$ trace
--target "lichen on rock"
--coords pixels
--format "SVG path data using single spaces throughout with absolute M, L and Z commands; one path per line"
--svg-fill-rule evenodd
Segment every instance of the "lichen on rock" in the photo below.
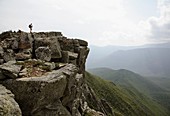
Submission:
M 5 87 L 0 84 L 0 116 L 19 116 L 23 115 L 21 113 L 21 111 L 18 104 L 14 99 L 14 95 L 10 92 L 12 91 L 7 90 Z

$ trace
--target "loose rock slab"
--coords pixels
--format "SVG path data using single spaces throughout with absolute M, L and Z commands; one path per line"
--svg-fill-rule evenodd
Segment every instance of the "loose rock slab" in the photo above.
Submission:
M 21 111 L 18 104 L 14 99 L 14 95 L 10 92 L 12 91 L 7 90 L 5 87 L 0 84 L 0 116 L 22 116 Z
M 3 81 L 3 85 L 5 86 L 15 94 L 15 97 L 17 101 L 21 107 L 21 109 L 24 115 L 29 115 L 52 116 L 55 114 L 58 116 L 71 116 L 71 115 L 68 110 L 64 107 L 60 100 L 64 95 L 64 93 L 66 89 L 68 86 L 68 78 L 74 78 L 75 73 L 78 71 L 76 67 L 77 66 L 75 66 L 71 64 L 67 64 L 66 66 L 58 70 L 53 70 L 52 72 L 48 72 L 48 73 L 40 77 L 20 78 L 19 78 L 15 80 L 9 80 Z
M 50 61 L 51 59 L 51 54 L 52 54 L 50 49 L 48 48 L 50 47 L 39 47 L 35 50 L 36 58 L 44 61 Z
M 10 78 L 14 79 L 17 78 L 20 71 L 22 67 L 21 65 L 16 65 L 16 63 L 15 65 L 16 61 L 10 61 L 1 65 L 0 66 L 0 75 L 4 75 L 6 78 Z

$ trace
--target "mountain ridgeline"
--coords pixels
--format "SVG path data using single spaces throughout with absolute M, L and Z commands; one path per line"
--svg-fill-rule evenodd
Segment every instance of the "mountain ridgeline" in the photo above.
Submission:
M 149 97 L 140 92 L 134 88 L 133 89 L 131 88 L 125 89 L 124 87 L 114 83 L 113 82 L 104 80 L 99 77 L 86 72 L 86 74 L 85 79 L 88 85 L 91 86 L 94 91 L 100 99 L 105 99 L 112 107 L 115 112 L 115 115 L 118 116 L 137 116 L 135 115 L 142 116 L 146 115 L 149 116 L 168 116 L 168 110 L 159 104 Z M 96 108 L 94 107 L 93 107 L 94 109 Z
M 165 43 L 167 44 L 146 45 L 145 46 L 127 47 L 103 47 L 101 48 L 105 48 L 105 52 L 109 53 L 107 54 L 99 55 L 97 54 L 101 52 L 100 47 L 93 47 L 92 46 L 91 51 L 87 65 L 88 68 L 107 67 L 113 69 L 127 69 L 145 76 L 164 77 L 169 77 L 170 75 L 170 60 L 169 62 L 170 56 L 170 48 L 169 43 Z
M 169 62 L 170 56 L 170 43 L 164 43 L 160 44 L 154 44 L 139 46 L 116 46 L 96 47 L 92 46 L 91 51 L 88 62 L 88 70 L 89 72 L 102 78 L 108 80 L 112 82 L 116 85 L 121 87 L 124 90 L 132 95 L 138 97 L 133 99 L 141 98 L 141 96 L 146 96 L 139 100 L 140 101 L 146 100 L 144 99 L 152 100 L 148 103 L 153 104 L 157 103 L 156 107 L 161 107 L 164 109 L 163 112 L 168 112 L 168 116 L 169 115 L 170 103 L 170 88 L 169 84 L 170 80 L 170 60 Z M 145 105 L 150 107 L 154 112 L 154 108 L 148 105 Z M 107 52 L 102 55 L 99 54 L 103 52 Z M 101 50 L 100 48 L 104 48 L 104 51 Z M 105 68 L 100 68 L 103 67 Z
M 107 68 L 97 68 L 95 69 L 89 69 L 88 71 L 95 75 L 96 75 L 104 79 L 108 80 L 112 82 L 116 85 L 120 87 L 134 97 L 135 100 L 140 99 L 139 101 L 143 103 L 148 107 L 153 108 L 152 111 L 154 111 L 154 107 L 160 107 L 164 109 L 163 111 L 167 113 L 170 107 L 170 88 L 168 88 L 168 84 L 169 86 L 168 82 L 166 87 L 166 83 L 162 84 L 157 84 L 161 81 L 158 81 L 158 79 L 156 84 L 153 80 L 156 78 L 147 78 L 135 73 L 134 72 L 123 69 L 118 70 L 114 70 Z M 149 102 L 144 100 L 150 100 Z M 160 114 L 159 114 L 160 116 L 162 115 Z M 148 103 L 150 104 L 147 104 Z M 151 105 L 153 106 L 150 106 Z

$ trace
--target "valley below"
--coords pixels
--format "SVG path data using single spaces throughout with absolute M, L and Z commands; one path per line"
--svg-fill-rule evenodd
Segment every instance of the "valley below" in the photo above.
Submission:
M 126 47 L 120 46 L 109 46 L 103 47 L 91 46 L 91 51 L 88 58 L 87 63 L 87 77 L 93 79 L 89 83 L 96 92 L 101 98 L 107 99 L 112 106 L 115 110 L 117 115 L 135 115 L 135 113 L 143 115 L 148 115 L 163 116 L 170 115 L 170 84 L 169 86 L 170 80 L 170 63 L 169 61 L 170 57 L 169 50 L 170 52 L 169 43 L 165 43 L 163 44 L 159 44 L 140 46 L 133 47 L 133 46 Z M 120 99 L 115 101 L 120 103 L 115 104 L 115 102 L 112 98 Z M 123 110 L 120 108 L 124 108 L 128 108 Z M 92 85 L 92 82 L 97 84 Z M 116 106 L 120 104 L 123 106 Z M 119 94 L 119 92 L 122 93 L 124 94 Z M 125 105 L 130 105 L 128 106 Z

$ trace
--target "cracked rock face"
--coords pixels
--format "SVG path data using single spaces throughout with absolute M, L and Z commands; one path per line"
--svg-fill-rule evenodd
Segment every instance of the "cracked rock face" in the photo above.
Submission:
M 38 47 L 35 51 L 36 58 L 42 60 L 46 61 L 50 61 L 51 59 L 51 54 L 52 54 L 50 49 L 47 47 Z
M 16 32 L 8 31 L 10 32 L 5 32 L 1 34 L 0 35 L 0 76 L 1 74 L 0 79 L 1 80 L 12 78 L 13 79 L 23 77 L 40 76 L 46 73 L 46 72 L 60 68 L 60 64 L 64 64 L 63 66 L 68 63 L 74 64 L 74 65 L 78 67 L 78 73 L 84 74 L 85 68 L 85 64 L 87 56 L 89 52 L 89 48 L 87 47 L 88 43 L 86 41 L 77 39 L 70 39 L 66 37 L 65 37 L 59 32 L 51 32 L 43 33 L 45 32 L 34 33 L 32 34 L 20 31 Z M 38 63 L 29 63 L 27 62 L 31 60 L 34 59 L 38 61 L 36 62 Z M 18 65 L 19 62 L 24 62 L 20 64 L 22 65 Z M 11 63 L 11 62 L 16 62 L 12 64 Z M 38 60 L 41 60 L 40 63 Z M 44 65 L 47 64 L 49 65 Z
M 33 115 L 50 116 L 56 114 L 58 114 L 58 116 L 70 116 L 77 116 L 74 114 L 79 114 L 83 113 L 79 110 L 81 100 L 82 90 L 82 83 L 83 75 L 81 74 L 77 74 L 78 70 L 76 66 L 71 64 L 67 64 L 67 65 L 60 69 L 49 72 L 42 76 L 38 77 L 23 78 L 19 78 L 15 80 L 9 80 L 3 81 L 3 84 L 15 94 L 15 98 L 16 100 L 19 104 L 24 115 Z M 25 102 L 28 101 L 30 102 Z
M 98 107 L 97 111 L 89 107 L 87 101 L 91 101 L 94 102 L 98 100 L 95 95 L 91 89 L 86 89 L 88 88 L 84 81 L 85 65 L 86 59 L 89 52 L 88 44 L 86 41 L 77 39 L 70 39 L 64 36 L 59 32 L 46 32 L 32 33 L 32 34 L 20 31 L 16 32 L 8 31 L 10 32 L 5 32 L 0 35 L 0 83 L 12 92 L 9 96 L 15 94 L 15 100 L 11 97 L 14 100 L 10 101 L 14 104 L 14 107 L 10 105 L 10 108 L 15 110 L 9 110 L 7 113 L 14 116 L 20 116 L 22 111 L 23 116 L 84 116 L 88 114 L 92 114 L 96 116 L 106 116 L 106 111 L 100 104 L 105 104 L 105 106 L 109 107 L 105 101 L 102 101 L 102 103 L 97 103 Z M 93 95 L 94 99 L 90 99 L 93 97 L 88 98 L 89 95 Z M 9 104 L 6 100 L 4 104 Z M 5 99 L 10 97 L 5 96 Z M 8 96 L 8 92 L 6 92 L 6 93 Z M 6 91 L 8 90 L 1 90 Z M 18 107 L 17 102 L 19 105 Z M 1 111 L 1 105 L 0 108 Z
M 21 113 L 21 111 L 18 104 L 14 99 L 14 95 L 10 92 L 12 91 L 7 90 L 5 87 L 0 84 L 0 115 L 3 116 L 19 116 L 23 115 Z
M 32 33 L 32 34 L 21 31 L 16 32 L 8 31 L 10 32 L 5 32 L 1 34 L 0 35 L 0 64 L 6 63 L 9 61 L 23 61 L 31 59 L 39 59 L 43 61 L 49 62 L 70 63 L 74 64 L 75 65 L 79 68 L 79 73 L 84 73 L 85 69 L 85 64 L 87 56 L 89 52 L 88 44 L 86 41 L 78 39 L 70 39 L 66 37 L 65 37 L 59 32 L 46 32 Z
M 16 61 L 10 61 L 1 65 L 0 66 L 0 75 L 3 75 L 3 77 L 6 76 L 6 78 L 10 78 L 14 79 L 17 78 L 20 71 L 22 67 L 21 65 L 15 65 Z

